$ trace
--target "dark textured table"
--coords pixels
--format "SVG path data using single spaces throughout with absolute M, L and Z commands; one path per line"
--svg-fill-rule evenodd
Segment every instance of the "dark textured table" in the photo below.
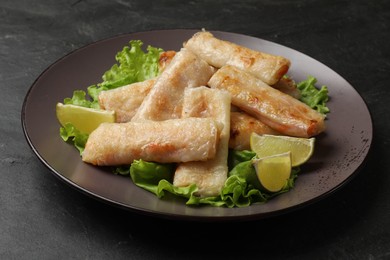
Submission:
M 0 81 L 1 94 L 0 111 L 0 259 L 197 259 L 201 257 L 235 259 L 375 259 L 390 259 L 390 137 L 390 92 L 388 88 L 390 68 L 390 2 L 385 0 L 363 1 L 329 1 L 325 0 L 273 1 L 148 1 L 50 0 L 1 0 L 0 5 Z M 104 204 L 77 191 L 54 176 L 39 160 L 27 144 L 21 125 L 21 109 L 24 98 L 30 86 L 45 68 L 67 53 L 92 42 L 120 34 L 141 31 L 174 28 L 204 28 L 246 34 L 279 43 L 304 53 L 325 64 L 343 76 L 361 95 L 370 109 L 374 125 L 374 138 L 370 154 L 362 171 L 344 187 L 320 202 L 284 215 L 250 222 L 216 223 L 181 222 L 139 215 Z

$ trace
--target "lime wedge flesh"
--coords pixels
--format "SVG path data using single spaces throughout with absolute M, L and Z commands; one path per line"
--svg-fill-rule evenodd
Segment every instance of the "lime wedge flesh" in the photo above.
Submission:
M 89 134 L 98 127 L 101 123 L 108 122 L 115 122 L 115 111 L 101 110 L 97 109 L 89 108 L 68 104 L 57 103 L 56 108 L 56 115 L 58 120 L 63 127 L 66 123 L 70 123 L 81 132 Z
M 313 154 L 315 141 L 315 137 L 309 138 L 303 138 L 286 136 L 276 135 L 260 135 L 252 132 L 250 139 L 250 144 L 251 150 L 255 152 L 259 158 L 270 156 L 287 152 L 291 152 L 291 163 L 293 167 L 301 165 L 309 160 Z
M 291 153 L 289 152 L 271 156 L 264 157 L 259 159 L 253 159 L 253 164 L 262 189 L 268 192 L 277 192 L 283 189 L 291 175 Z

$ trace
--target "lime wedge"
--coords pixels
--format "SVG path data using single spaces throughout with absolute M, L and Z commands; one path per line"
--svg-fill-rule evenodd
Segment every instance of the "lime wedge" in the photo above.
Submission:
M 309 160 L 313 153 L 314 149 L 315 137 L 307 138 L 303 138 L 286 136 L 276 135 L 260 135 L 252 132 L 250 139 L 250 146 L 251 150 L 255 152 L 259 158 L 265 157 L 288 152 L 291 152 L 291 162 L 293 167 L 301 165 Z
M 253 159 L 253 165 L 256 171 L 257 176 L 261 186 L 263 190 L 270 192 L 277 192 L 281 190 L 287 183 L 291 175 L 291 152 L 288 152 L 280 154 L 271 156 L 264 157 L 259 159 Z
M 103 122 L 115 122 L 115 112 L 113 111 L 93 109 L 94 108 L 89 108 L 68 104 L 57 103 L 56 108 L 56 115 L 58 120 L 63 127 L 66 123 L 70 123 L 81 132 L 89 134 L 95 129 Z

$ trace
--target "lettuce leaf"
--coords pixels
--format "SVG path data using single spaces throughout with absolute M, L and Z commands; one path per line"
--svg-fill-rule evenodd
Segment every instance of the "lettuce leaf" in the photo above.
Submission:
M 256 156 L 256 153 L 250 150 L 246 150 L 238 151 L 231 149 L 229 150 L 228 159 L 228 166 L 229 170 L 231 170 L 237 165 L 242 162 L 251 160 L 253 158 Z
M 90 100 L 87 96 L 86 92 L 82 90 L 75 90 L 73 93 L 73 94 L 72 98 L 65 98 L 64 100 L 64 104 L 71 104 L 84 107 L 91 108 L 100 109 L 99 104 L 96 102 L 93 101 L 98 99 L 97 98 L 92 100 Z
M 325 105 L 329 99 L 328 94 L 328 90 L 326 86 L 323 86 L 319 89 L 316 88 L 315 85 L 317 83 L 317 79 L 316 78 L 312 76 L 308 76 L 306 80 L 302 81 L 297 84 L 297 88 L 301 91 L 301 96 L 300 100 L 308 105 L 312 108 L 323 114 L 326 114 L 330 112 L 329 108 Z
M 143 52 L 142 48 L 143 42 L 139 40 L 130 40 L 130 46 L 125 46 L 121 52 L 117 53 L 116 58 L 118 64 L 114 64 L 111 69 L 105 72 L 103 76 L 103 82 L 98 85 L 105 89 L 110 89 L 136 82 L 139 82 L 157 76 L 159 72 L 159 68 L 158 63 L 160 55 L 163 50 L 161 48 L 157 48 L 150 46 L 147 47 L 147 53 Z
M 85 91 L 79 90 L 74 91 L 72 98 L 64 98 L 64 104 L 72 104 L 99 109 L 98 96 L 101 91 L 112 89 L 129 84 L 146 80 L 155 77 L 159 75 L 159 59 L 160 55 L 163 51 L 163 49 L 150 46 L 147 46 L 146 52 L 142 51 L 143 42 L 139 40 L 131 40 L 128 46 L 124 46 L 122 50 L 116 54 L 115 58 L 117 62 L 108 70 L 103 74 L 102 79 L 103 81 L 97 84 L 92 85 L 87 88 L 87 94 Z
M 130 175 L 134 183 L 138 186 L 156 194 L 156 195 L 160 195 L 157 191 L 158 187 L 158 183 L 162 180 L 172 181 L 173 179 L 172 175 L 173 171 L 173 164 L 164 164 L 142 161 L 144 160 L 135 160 L 130 167 Z
M 64 125 L 66 126 L 60 128 L 60 135 L 62 139 L 66 142 L 72 143 L 79 151 L 81 155 L 84 150 L 89 135 L 81 132 L 74 127 L 71 123 L 68 123 Z
M 300 169 L 298 168 L 293 168 L 291 177 L 281 191 L 274 193 L 268 193 L 260 190 L 256 174 L 251 161 L 253 157 L 253 152 L 249 151 L 230 151 L 231 157 L 242 158 L 242 161 L 236 160 L 237 163 L 230 172 L 220 195 L 212 197 L 200 197 L 195 194 L 199 190 L 195 184 L 190 185 L 186 187 L 177 187 L 172 184 L 172 180 L 174 172 L 174 166 L 170 164 L 162 164 L 137 160 L 130 166 L 130 176 L 134 184 L 153 193 L 159 198 L 164 197 L 167 192 L 176 196 L 187 198 L 186 205 L 203 205 L 234 207 L 245 207 L 255 203 L 264 203 L 273 197 L 291 190 L 294 186 L 295 180 Z

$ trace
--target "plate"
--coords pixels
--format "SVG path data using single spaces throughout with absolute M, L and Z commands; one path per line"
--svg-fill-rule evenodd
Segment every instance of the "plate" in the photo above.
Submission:
M 172 219 L 209 221 L 218 220 L 241 220 L 258 219 L 283 214 L 314 203 L 326 197 L 346 184 L 361 168 L 370 149 L 372 141 L 372 121 L 368 108 L 359 93 L 341 76 L 325 65 L 304 54 L 287 47 L 265 40 L 240 34 L 217 31 L 211 31 L 215 36 L 256 50 L 287 57 L 292 63 L 289 73 L 297 82 L 306 79 L 308 75 L 316 76 L 319 85 L 327 85 L 330 95 L 328 106 L 332 112 L 326 118 L 327 130 L 317 137 L 315 152 L 309 162 L 305 164 L 293 190 L 277 197 L 264 204 L 256 204 L 242 208 L 230 208 L 206 206 L 197 207 L 186 206 L 184 200 L 170 196 L 159 199 L 153 194 L 134 185 L 130 178 L 115 175 L 102 168 L 83 163 L 78 152 L 73 146 L 63 142 L 59 135 L 59 125 L 55 113 L 55 105 L 66 97 L 71 97 L 75 89 L 86 89 L 88 86 L 102 81 L 101 77 L 115 62 L 115 54 L 133 39 L 143 40 L 145 46 L 150 45 L 168 50 L 179 50 L 183 42 L 191 37 L 197 30 L 178 29 L 150 31 L 121 35 L 93 43 L 76 50 L 61 58 L 45 70 L 31 86 L 25 98 L 22 109 L 22 126 L 28 143 L 39 159 L 45 165 L 58 177 L 78 190 L 104 202 L 138 213 Z

